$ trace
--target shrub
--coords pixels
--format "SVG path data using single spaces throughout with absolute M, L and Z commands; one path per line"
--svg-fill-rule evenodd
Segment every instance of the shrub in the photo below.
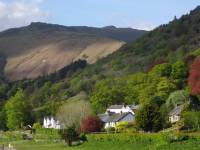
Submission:
M 11 131 L 1 132 L 0 130 L 0 143 L 2 142 L 6 142 L 10 141 L 8 142 L 23 140 L 22 137 L 22 133 L 19 131 Z
M 56 129 L 50 129 L 42 128 L 40 129 L 36 129 L 36 134 L 34 135 L 34 139 L 38 139 L 36 140 L 41 139 L 50 141 L 59 140 L 61 139 L 61 137 L 58 133 L 58 130 Z
M 116 127 L 117 132 L 124 132 L 127 128 L 131 128 L 133 125 L 130 123 L 126 121 L 122 121 L 124 122 L 119 122 Z
M 103 127 L 103 125 L 101 121 L 98 117 L 94 116 L 89 116 L 87 117 L 81 121 L 81 132 L 85 133 L 100 132 L 102 127 Z
M 40 123 L 34 123 L 33 126 L 34 129 L 41 129 L 42 127 Z
M 164 141 L 168 143 L 179 142 L 187 140 L 190 138 L 188 135 L 179 134 L 169 133 L 164 133 L 166 134 L 162 134 L 162 137 Z
M 131 128 L 127 128 L 123 131 L 126 133 L 137 133 L 137 132 L 136 128 L 132 127 Z
M 184 128 L 186 129 L 199 130 L 200 128 L 200 112 L 186 112 L 183 114 L 184 122 Z
M 111 133 L 115 131 L 115 128 L 113 127 L 109 127 L 105 129 L 107 131 L 105 132 Z
M 86 134 L 82 133 L 81 133 L 79 137 L 80 140 L 84 142 L 88 140 L 87 139 Z
M 69 145 L 67 146 L 72 146 L 72 142 L 78 139 L 78 132 L 77 134 L 76 128 L 73 124 L 72 126 L 70 126 L 66 129 L 61 129 L 59 132 L 60 135 L 63 140 L 65 140 L 65 142 Z

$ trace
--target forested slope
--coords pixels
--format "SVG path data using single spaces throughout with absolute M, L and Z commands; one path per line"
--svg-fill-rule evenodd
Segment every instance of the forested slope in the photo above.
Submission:
M 77 95 L 81 92 L 86 93 L 95 113 L 102 113 L 109 105 L 116 104 L 129 104 L 136 103 L 142 105 L 136 115 L 136 126 L 139 130 L 150 131 L 158 131 L 164 128 L 170 127 L 168 120 L 168 115 L 171 110 L 178 105 L 184 105 L 184 115 L 185 120 L 180 120 L 185 123 L 181 124 L 181 128 L 186 128 L 186 124 L 188 128 L 198 129 L 200 121 L 199 118 L 200 103 L 199 98 L 200 92 L 199 80 L 200 76 L 199 69 L 200 59 L 198 58 L 200 55 L 200 7 L 197 7 L 196 9 L 178 19 L 176 18 L 168 24 L 162 25 L 134 42 L 129 43 L 125 45 L 117 51 L 110 55 L 101 59 L 94 64 L 87 64 L 82 60 L 72 63 L 70 67 L 66 67 L 56 73 L 40 77 L 33 80 L 29 79 L 20 81 L 1 84 L 0 93 L 2 104 L 1 115 L 4 121 L 9 115 L 9 110 L 6 111 L 6 104 L 11 102 L 14 107 L 15 100 L 26 101 L 25 110 L 31 113 L 31 120 L 27 120 L 24 116 L 24 123 L 29 123 L 40 121 L 44 116 L 51 115 L 56 115 L 57 109 L 72 97 Z M 187 122 L 195 122 L 195 117 L 197 122 L 188 125 Z

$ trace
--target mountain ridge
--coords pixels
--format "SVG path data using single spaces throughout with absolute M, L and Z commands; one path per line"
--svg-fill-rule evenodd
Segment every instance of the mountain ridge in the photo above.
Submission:
M 5 67 L 5 74 L 8 79 L 13 80 L 20 80 L 26 78 L 34 78 L 45 74 L 49 74 L 55 72 L 74 61 L 80 59 L 84 59 L 88 61 L 88 63 L 95 63 L 97 60 L 110 54 L 117 50 L 129 39 L 135 40 L 135 36 L 139 37 L 143 35 L 136 35 L 135 30 L 128 29 L 127 33 L 123 34 L 124 31 L 121 32 L 121 28 L 112 29 L 108 29 L 89 27 L 67 27 L 60 25 L 51 24 L 36 22 L 24 27 L 11 29 L 4 31 L 0 33 L 0 54 L 5 55 L 6 57 L 7 63 Z M 129 35 L 135 33 L 134 37 Z
M 123 27 L 125 28 L 113 26 L 112 25 L 103 27 L 99 27 L 81 26 L 68 26 L 53 24 L 46 23 L 40 22 L 31 22 L 30 25 L 22 27 L 8 29 L 1 32 L 0 33 L 0 38 L 2 35 L 5 36 L 7 34 L 14 32 L 14 33 L 19 32 L 22 30 L 33 29 L 31 30 L 36 30 L 40 29 L 41 30 L 45 30 L 47 27 L 50 31 L 51 30 L 55 29 L 57 31 L 61 30 L 62 32 L 63 30 L 68 31 L 81 33 L 85 33 L 97 35 L 98 32 L 99 36 L 105 36 L 103 37 L 113 38 L 117 40 L 121 40 L 126 42 L 130 42 L 133 41 L 144 34 L 145 33 L 149 31 L 147 31 L 138 29 L 134 29 L 129 27 Z M 115 34 L 115 36 L 113 35 L 111 34 Z M 120 37 L 121 36 L 123 37 Z
M 97 61 L 97 65 L 102 72 L 104 72 L 104 75 L 112 76 L 115 75 L 122 75 L 142 71 L 147 72 L 152 66 L 152 65 L 156 64 L 160 62 L 174 62 L 177 60 L 182 59 L 188 55 L 193 51 L 200 47 L 200 41 L 199 43 L 200 35 L 200 5 L 193 10 L 189 13 L 184 15 L 178 19 L 175 17 L 173 21 L 171 21 L 167 24 L 161 25 L 152 31 L 149 32 L 140 38 L 139 37 L 136 41 L 130 42 L 124 45 L 117 51 L 109 55 L 98 62 Z

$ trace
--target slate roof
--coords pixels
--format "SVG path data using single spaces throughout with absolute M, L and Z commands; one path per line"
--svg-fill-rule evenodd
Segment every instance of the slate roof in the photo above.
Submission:
M 124 105 L 112 105 L 107 109 L 119 109 L 123 108 Z
M 115 113 L 110 115 L 108 114 L 102 114 L 98 115 L 101 120 L 102 121 L 106 123 L 107 122 L 117 122 L 124 118 L 125 117 L 130 114 L 133 115 L 132 113 L 128 112 L 126 113 Z
M 107 122 L 107 121 L 109 118 L 110 117 L 109 114 L 99 114 L 98 116 L 102 122 Z
M 176 107 L 168 114 L 171 116 L 176 115 L 180 115 L 183 109 L 183 105 L 181 105 Z
M 122 109 L 125 105 L 112 105 L 107 109 Z M 138 105 L 132 104 L 134 105 L 127 105 L 129 107 L 134 110 L 138 109 L 139 107 L 139 105 Z

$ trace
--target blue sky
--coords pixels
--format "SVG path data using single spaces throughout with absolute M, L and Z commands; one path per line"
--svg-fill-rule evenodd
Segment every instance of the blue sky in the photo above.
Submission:
M 1 27 L 1 9 L 1 3 L 6 5 L 8 12 L 7 16 L 4 16 L 4 21 L 8 15 L 13 16 L 13 17 L 6 19 L 12 22 L 12 18 L 16 23 L 11 24 L 7 27 L 4 24 L 4 28 L 19 26 L 25 25 L 33 21 L 40 21 L 71 26 L 81 26 L 83 25 L 100 27 L 110 25 L 114 25 L 120 27 L 129 27 L 149 30 L 161 24 L 167 23 L 174 18 L 174 16 L 180 17 L 182 15 L 187 13 L 194 8 L 200 4 L 200 0 L 0 0 L 0 29 Z M 13 15 L 15 8 L 22 12 L 17 12 Z M 16 4 L 22 5 L 19 8 Z M 31 13 L 28 11 L 31 10 Z

